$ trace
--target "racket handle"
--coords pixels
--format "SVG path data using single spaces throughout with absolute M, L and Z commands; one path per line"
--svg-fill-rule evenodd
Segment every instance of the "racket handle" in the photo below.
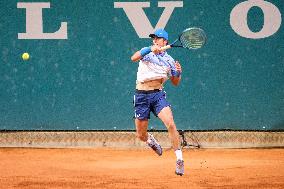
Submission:
M 161 50 L 166 50 L 171 48 L 171 45 L 168 45 L 161 47 Z

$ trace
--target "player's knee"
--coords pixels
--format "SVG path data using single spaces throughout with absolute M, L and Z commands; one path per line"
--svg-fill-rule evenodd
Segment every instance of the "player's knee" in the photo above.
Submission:
M 174 122 L 175 121 L 169 121 L 168 123 L 167 121 L 167 126 L 168 130 L 176 130 L 176 126 Z

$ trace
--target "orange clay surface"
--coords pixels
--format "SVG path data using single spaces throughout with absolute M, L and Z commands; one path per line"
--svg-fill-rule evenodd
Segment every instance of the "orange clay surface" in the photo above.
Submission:
M 161 189 L 171 188 L 175 189 L 204 188 L 236 188 L 240 189 L 247 188 L 284 188 L 284 149 L 184 149 L 185 171 L 185 175 L 181 177 L 174 174 L 175 166 L 175 156 L 173 150 L 165 150 L 161 157 L 157 156 L 154 152 L 149 149 L 131 149 L 87 148 L 47 149 L 25 148 L 0 148 L 0 188 L 6 189 L 13 188 L 29 189 L 62 188 L 76 189 L 87 188 L 92 188 L 96 189 L 103 188 L 148 189 L 152 188 Z

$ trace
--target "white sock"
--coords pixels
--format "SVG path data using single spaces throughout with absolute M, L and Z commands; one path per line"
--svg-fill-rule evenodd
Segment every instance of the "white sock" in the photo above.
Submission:
M 179 160 L 183 160 L 182 153 L 183 152 L 179 149 L 175 151 L 175 153 L 178 161 Z

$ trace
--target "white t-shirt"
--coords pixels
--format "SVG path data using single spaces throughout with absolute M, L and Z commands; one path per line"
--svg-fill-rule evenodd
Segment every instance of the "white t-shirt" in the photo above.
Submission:
M 163 78 L 165 82 L 171 75 L 171 71 L 174 70 L 176 71 L 175 65 L 175 61 L 167 52 L 163 52 L 158 54 L 153 54 L 155 53 L 151 52 L 150 53 L 146 55 L 139 61 L 139 65 L 137 73 L 137 81 L 139 82 L 143 82 L 151 80 L 159 79 Z

